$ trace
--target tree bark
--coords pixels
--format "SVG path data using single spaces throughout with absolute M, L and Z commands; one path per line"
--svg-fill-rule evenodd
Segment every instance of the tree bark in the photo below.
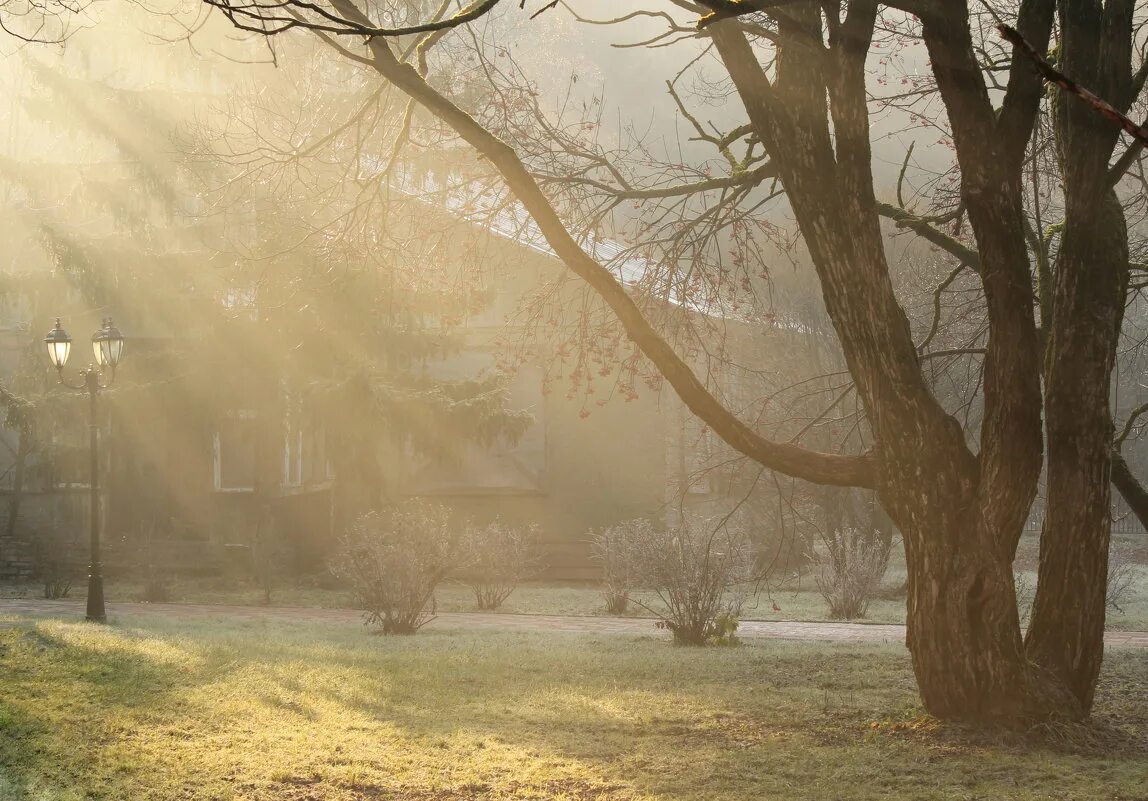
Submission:
M 977 238 L 992 330 L 986 366 L 986 417 L 979 458 L 972 453 L 957 422 L 941 408 L 925 384 L 905 317 L 894 295 L 886 263 L 872 183 L 863 62 L 872 30 L 866 3 L 850 3 L 848 17 L 831 38 L 836 61 L 826 70 L 819 52 L 805 46 L 779 52 L 777 78 L 771 87 L 743 35 L 724 23 L 713 24 L 711 34 L 759 136 L 777 166 L 819 276 L 827 305 L 874 436 L 882 474 L 878 496 L 904 536 L 908 571 L 908 642 L 922 699 L 930 712 L 947 718 L 1014 722 L 1047 715 L 1048 696 L 1028 672 L 1018 618 L 1011 564 L 1035 491 L 1041 463 L 1039 351 L 1022 226 L 1020 166 L 1039 93 L 1037 80 L 1021 75 L 1025 108 L 1013 93 L 1007 122 L 1017 130 L 1008 137 L 996 137 L 996 121 L 973 56 L 966 12 L 933 22 L 931 50 L 950 115 L 963 117 L 958 146 L 963 149 L 964 195 Z M 814 25 L 815 10 L 806 19 L 794 8 L 795 25 Z M 833 131 L 829 136 L 824 97 L 830 97 Z M 1043 25 L 1051 26 L 1051 6 L 1044 0 Z
M 1062 713 L 1079 718 L 1089 713 L 1102 660 L 1110 528 L 1112 427 L 1110 388 L 1128 284 L 1128 238 L 1124 212 L 1108 180 L 1108 162 L 1118 141 L 1119 128 L 1073 98 L 1059 93 L 1053 105 L 1055 131 L 1064 184 L 1065 222 L 1054 275 L 1053 316 L 1046 355 L 1045 403 L 1048 456 L 1048 500 L 1042 533 L 1038 581 L 1026 646 L 1030 660 L 1071 697 Z M 1065 71 L 1122 105 L 1130 101 L 1133 2 L 1113 0 L 1103 7 L 1095 0 L 1059 0 L 1061 65 Z
M 1114 193 L 1110 193 L 1088 213 L 1071 213 L 1058 258 L 1052 334 L 1048 354 L 1046 405 L 1048 441 L 1048 501 L 1042 535 L 1037 589 L 1026 644 L 1030 658 L 1069 690 L 1075 702 L 1067 712 L 1078 717 L 1088 714 L 1103 655 L 1111 500 L 1111 466 L 1113 426 L 1110 408 L 1110 385 L 1127 287 L 1127 238 L 1123 213 Z
M 994 532 L 970 518 L 970 504 L 956 500 L 947 504 L 936 504 L 923 522 L 926 528 L 905 536 L 909 564 L 907 638 L 922 699 L 930 713 L 948 719 L 1011 724 L 1045 715 L 1031 688 L 1020 631 L 1010 559 L 1001 555 Z

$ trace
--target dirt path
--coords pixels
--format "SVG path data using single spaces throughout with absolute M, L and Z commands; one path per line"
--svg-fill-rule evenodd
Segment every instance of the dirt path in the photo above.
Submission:
M 434 628 L 457 629 L 461 628 L 668 636 L 655 628 L 651 619 L 579 616 L 476 613 L 443 613 L 428 625 Z M 262 619 L 289 622 L 324 622 L 361 625 L 361 613 L 355 610 L 296 607 L 270 607 L 199 604 L 152 604 L 125 602 L 114 602 L 107 605 L 108 617 L 113 620 L 152 615 L 184 619 L 225 618 Z M 773 638 L 790 640 L 871 643 L 898 643 L 904 641 L 904 625 L 875 624 L 767 621 L 744 621 L 739 627 L 737 636 L 749 639 Z M 84 613 L 81 601 L 53 601 L 34 599 L 1 599 L 0 615 L 19 615 L 81 618 Z M 1110 631 L 1105 636 L 1106 645 L 1148 648 L 1148 632 Z

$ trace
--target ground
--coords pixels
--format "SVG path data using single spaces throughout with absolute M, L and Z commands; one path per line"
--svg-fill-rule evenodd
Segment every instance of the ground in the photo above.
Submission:
M 403 639 L 371 636 L 355 623 L 175 618 L 135 612 L 114 617 L 114 626 L 8 616 L 0 624 L 0 798 L 13 801 L 115 800 L 336 801 L 375 799 L 794 799 L 1146 799 L 1144 764 L 1148 757 L 1148 650 L 1110 649 L 1098 695 L 1096 725 L 1015 735 L 967 733 L 921 716 L 907 655 L 901 646 L 754 641 L 734 648 L 675 649 L 656 635 L 502 631 L 440 626 Z
M 514 592 L 499 611 L 507 613 L 527 614 L 607 616 L 600 590 L 590 583 L 528 582 Z M 776 582 L 751 595 L 743 614 L 745 620 L 775 620 L 820 621 L 826 619 L 825 604 L 806 576 L 803 581 Z M 188 603 L 261 604 L 264 591 L 254 581 L 225 577 L 171 577 L 165 584 L 171 601 Z M 314 579 L 280 579 L 272 593 L 272 606 L 311 606 L 325 608 L 354 608 L 354 600 L 347 590 L 320 586 Z M 1138 566 L 1139 581 L 1122 604 L 1123 612 L 1110 610 L 1106 626 L 1111 630 L 1148 630 L 1148 566 Z M 884 597 L 871 602 L 865 621 L 876 623 L 903 623 L 905 616 L 904 597 Z M 445 613 L 474 610 L 474 597 L 466 587 L 448 582 L 437 593 L 439 609 Z M 106 584 L 106 595 L 110 601 L 135 601 L 145 598 L 143 582 L 112 578 Z M 36 583 L 12 584 L 0 584 L 0 597 L 40 598 L 43 589 Z M 628 616 L 653 617 L 651 610 L 635 604 L 627 612 Z M 656 608 L 657 603 L 650 593 L 635 593 L 637 600 Z M 886 582 L 886 592 L 891 592 L 904 578 L 895 573 Z M 84 587 L 81 579 L 71 595 L 83 595 Z M 1035 575 L 1029 585 L 1035 586 Z
M 826 621 L 826 605 L 808 572 L 787 574 L 776 572 L 751 591 L 743 613 L 744 620 L 791 621 Z M 592 583 L 528 582 L 517 588 L 498 612 L 521 614 L 608 616 L 600 589 Z M 228 576 L 200 577 L 172 575 L 162 582 L 170 601 L 187 603 L 262 604 L 265 596 L 262 587 L 250 579 Z M 325 608 L 355 608 L 355 602 L 349 590 L 332 585 L 322 573 L 310 576 L 277 578 L 273 588 L 271 604 L 278 606 L 309 606 Z M 1120 602 L 1121 610 L 1109 610 L 1106 623 L 1110 631 L 1148 631 L 1148 551 L 1136 539 L 1119 544 L 1136 555 L 1139 563 L 1133 565 L 1135 580 Z M 864 621 L 875 623 L 905 623 L 905 598 L 897 590 L 905 581 L 903 554 L 895 550 L 883 583 L 881 596 L 871 601 Z M 1030 588 L 1021 604 L 1031 603 L 1031 588 L 1035 588 L 1039 541 L 1032 534 L 1023 538 L 1015 567 L 1021 584 Z M 468 588 L 448 580 L 436 593 L 440 612 L 458 612 L 474 610 L 474 598 Z M 146 599 L 143 581 L 112 576 L 106 582 L 106 595 L 110 601 L 134 601 Z M 636 592 L 628 616 L 653 617 L 659 602 L 651 593 Z M 38 583 L 0 584 L 0 598 L 42 596 L 42 588 Z M 71 595 L 84 595 L 82 578 Z

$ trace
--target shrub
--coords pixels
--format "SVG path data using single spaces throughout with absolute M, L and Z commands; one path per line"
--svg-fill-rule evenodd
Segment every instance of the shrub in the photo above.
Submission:
M 1135 561 L 1128 552 L 1113 545 L 1110 550 L 1109 557 L 1106 591 L 1106 607 L 1118 613 L 1124 614 L 1122 606 L 1133 592 L 1137 576 Z M 1028 620 L 1035 594 L 1035 588 L 1025 573 L 1016 572 L 1015 581 L 1018 609 L 1022 621 Z
M 646 519 L 631 520 L 614 528 L 615 535 L 620 536 L 627 570 L 637 586 L 651 589 L 662 603 L 660 626 L 672 631 L 676 644 L 736 643 L 734 635 L 753 573 L 753 550 L 742 528 L 729 525 L 726 521 L 687 516 L 678 527 L 661 529 Z
M 496 610 L 521 582 L 536 574 L 540 564 L 538 549 L 539 532 L 536 525 L 521 527 L 509 525 L 497 519 L 485 526 L 467 526 L 462 556 L 465 567 L 462 573 L 462 581 L 474 592 L 478 610 Z
M 891 539 L 876 538 L 873 532 L 849 527 L 841 527 L 821 536 L 821 546 L 810 555 L 815 582 L 828 607 L 828 614 L 831 619 L 856 619 L 865 617 L 869 603 L 876 595 L 887 568 L 891 550 Z
M 603 572 L 603 588 L 602 592 L 606 610 L 611 614 L 620 615 L 626 612 L 634 583 L 631 568 L 631 560 L 627 552 L 629 538 L 625 527 L 636 521 L 616 527 L 610 527 L 592 533 L 590 544 L 593 558 L 601 564 Z
M 69 595 L 73 580 L 71 573 L 65 568 L 54 567 L 41 575 L 43 583 L 43 598 L 52 600 L 65 598 Z
M 1106 603 L 1107 607 L 1119 613 L 1124 614 L 1122 604 L 1126 603 L 1133 592 L 1137 577 L 1137 569 L 1131 554 L 1126 550 L 1113 546 L 1110 550 L 1109 557 L 1106 596 Z
M 156 544 L 157 523 L 153 520 L 142 527 L 141 536 L 143 546 L 140 550 L 142 571 L 145 578 L 144 587 L 139 600 L 151 603 L 160 603 L 172 600 L 172 595 L 164 572 L 156 566 L 157 557 Z
M 331 564 L 332 573 L 348 582 L 364 610 L 367 624 L 380 625 L 383 634 L 412 634 L 435 617 L 435 588 L 459 562 L 459 538 L 445 506 L 413 500 L 384 513 L 370 512 L 357 519 L 342 539 Z
M 43 585 L 43 598 L 48 599 L 62 599 L 68 597 L 74 578 L 74 570 L 68 559 L 68 546 L 66 540 L 57 530 L 44 531 L 37 539 L 34 555 L 36 573 Z
M 171 601 L 173 596 L 169 584 L 161 574 L 153 571 L 149 573 L 145 581 L 144 588 L 140 596 L 142 601 L 150 603 L 163 603 Z

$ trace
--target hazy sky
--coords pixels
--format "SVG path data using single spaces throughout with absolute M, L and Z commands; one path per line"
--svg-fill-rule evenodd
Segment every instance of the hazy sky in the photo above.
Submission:
M 614 25 L 577 24 L 568 10 L 560 6 L 532 20 L 513 3 L 500 12 L 515 54 L 530 76 L 557 93 L 567 88 L 570 71 L 578 72 L 578 89 L 585 93 L 604 92 L 607 116 L 627 120 L 637 128 L 660 132 L 671 148 L 690 134 L 688 123 L 681 119 L 664 83 L 701 52 L 705 39 L 686 39 L 665 47 L 618 47 L 647 40 L 667 30 L 664 18 L 639 17 Z M 873 118 L 874 170 L 878 187 L 892 187 L 909 144 L 916 141 L 912 163 L 924 171 L 945 171 L 952 162 L 952 152 L 938 142 L 943 132 L 931 127 L 910 127 L 919 121 L 902 112 L 875 112 Z M 870 87 L 874 94 L 886 95 L 907 89 L 901 77 L 924 71 L 928 59 L 921 44 L 905 43 L 894 56 L 887 53 L 888 43 L 881 43 L 872 50 Z M 617 18 L 637 9 L 663 10 L 689 25 L 690 17 L 667 0 L 661 3 L 633 0 L 567 0 L 580 16 L 591 19 Z M 679 86 L 685 89 L 684 98 L 694 115 L 725 131 L 745 121 L 745 112 L 736 96 L 721 104 L 688 92 L 694 81 L 686 77 Z M 726 76 L 721 66 L 712 55 L 699 62 L 695 72 L 709 81 L 723 81 Z M 919 110 L 927 120 L 943 119 L 943 111 L 938 98 Z M 712 155 L 712 149 L 703 147 L 693 151 L 702 156 Z

